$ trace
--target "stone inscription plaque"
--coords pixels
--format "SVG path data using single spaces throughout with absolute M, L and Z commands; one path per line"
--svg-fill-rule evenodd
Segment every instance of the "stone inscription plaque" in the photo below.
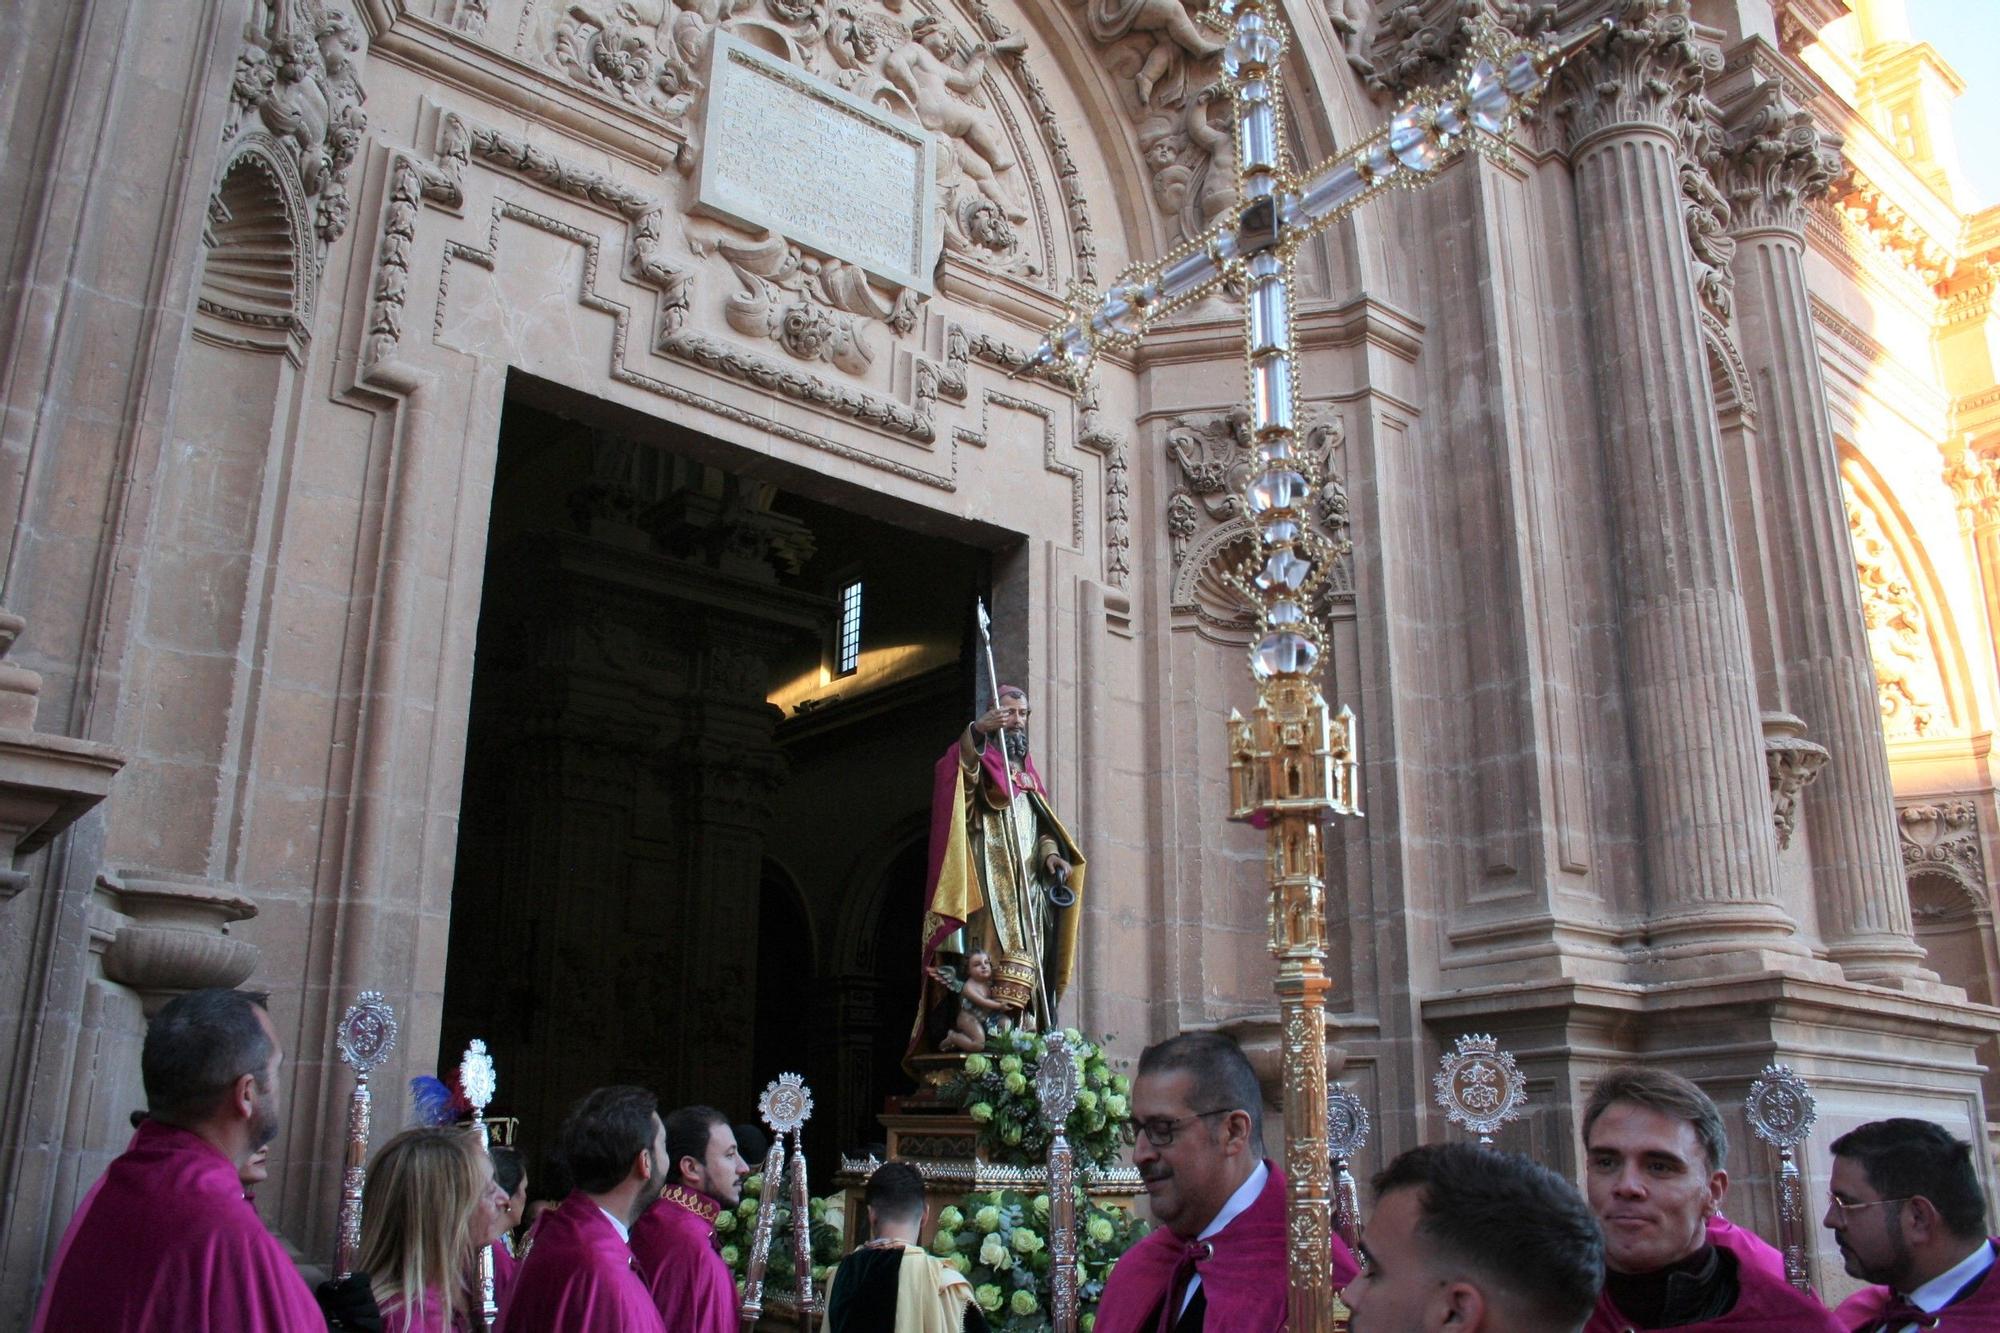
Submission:
M 697 192 L 697 206 L 745 224 L 769 229 L 807 248 L 855 264 L 881 279 L 929 294 L 937 245 L 935 196 L 935 139 L 919 125 L 897 118 L 741 40 L 718 31 L 714 38 Z

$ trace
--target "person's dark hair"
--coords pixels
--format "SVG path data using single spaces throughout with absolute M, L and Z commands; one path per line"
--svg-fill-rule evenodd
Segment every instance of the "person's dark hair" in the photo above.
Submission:
M 489 1149 L 493 1164 L 495 1182 L 505 1194 L 512 1196 L 519 1187 L 526 1174 L 525 1160 L 519 1150 L 503 1145 L 496 1145 Z
M 650 1150 L 654 1135 L 653 1121 L 659 1106 L 654 1093 L 635 1086 L 617 1085 L 596 1089 L 575 1103 L 558 1131 L 557 1154 L 576 1189 L 588 1194 L 608 1194 L 625 1180 L 639 1154 Z
M 1712 1099 L 1690 1080 L 1671 1072 L 1626 1065 L 1609 1071 L 1598 1079 L 1587 1102 L 1583 1120 L 1583 1135 L 1587 1145 L 1591 1129 L 1599 1117 L 1614 1103 L 1630 1103 L 1691 1124 L 1704 1151 L 1711 1171 L 1725 1169 L 1729 1142 L 1722 1116 Z
M 894 1161 L 881 1164 L 869 1177 L 864 1190 L 864 1205 L 874 1210 L 878 1219 L 905 1222 L 924 1215 L 926 1200 L 924 1182 L 918 1168 L 906 1162 Z
M 256 1076 L 259 1092 L 269 1092 L 264 1078 L 275 1044 L 258 1017 L 269 997 L 264 993 L 212 988 L 188 992 L 169 1001 L 148 1024 L 141 1055 L 142 1075 L 149 1117 L 177 1126 L 206 1119 L 238 1079 L 247 1074 Z
M 1259 1081 L 1239 1045 L 1227 1035 L 1216 1032 L 1184 1032 L 1143 1050 L 1136 1070 L 1139 1077 L 1183 1071 L 1191 1075 L 1195 1087 L 1193 1111 L 1242 1110 L 1249 1114 L 1251 1144 L 1262 1145 L 1263 1094 Z
M 686 1156 L 705 1162 L 713 1129 L 718 1125 L 727 1128 L 729 1123 L 720 1111 L 706 1105 L 693 1105 L 674 1110 L 665 1120 L 668 1160 L 668 1179 L 683 1186 L 691 1183 L 680 1175 L 680 1163 Z
M 1420 1190 L 1417 1231 L 1436 1256 L 1467 1269 L 1523 1305 L 1534 1317 L 1533 1326 L 1554 1333 L 1574 1333 L 1590 1317 L 1605 1275 L 1602 1231 L 1585 1200 L 1570 1181 L 1523 1157 L 1463 1142 L 1414 1148 L 1396 1159 L 1372 1181 L 1377 1200 L 1401 1188 Z
M 1831 1153 L 1859 1163 L 1870 1186 L 1886 1199 L 1920 1196 L 1930 1201 L 1951 1233 L 1960 1240 L 1986 1236 L 1986 1202 L 1973 1160 L 1971 1145 L 1934 1123 L 1912 1118 L 1892 1118 L 1865 1124 L 1832 1141 Z
M 761 1128 L 751 1122 L 733 1125 L 732 1130 L 737 1142 L 740 1154 L 753 1170 L 761 1169 L 770 1147 L 768 1138 Z

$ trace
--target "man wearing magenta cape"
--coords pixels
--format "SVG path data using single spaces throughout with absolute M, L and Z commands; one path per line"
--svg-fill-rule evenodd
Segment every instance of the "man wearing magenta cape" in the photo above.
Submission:
M 666 1333 L 628 1244 L 630 1224 L 657 1199 L 667 1180 L 665 1134 L 654 1094 L 635 1087 L 613 1086 L 592 1091 L 571 1110 L 559 1131 L 557 1151 L 576 1188 L 560 1205 L 539 1217 L 501 1313 L 498 1333 Z
M 1285 1328 L 1288 1314 L 1286 1180 L 1278 1166 L 1262 1158 L 1262 1091 L 1244 1055 L 1232 1040 L 1219 1033 L 1183 1033 L 1142 1052 L 1131 1100 L 1137 1135 L 1132 1154 L 1159 1226 L 1115 1263 L 1098 1308 L 1093 1333 L 1264 1333 Z M 1334 1238 L 1329 1258 L 1335 1287 L 1344 1286 L 1359 1269 L 1341 1240 Z
M 1872 1284 L 1843 1301 L 1836 1314 L 1840 1327 L 1853 1333 L 1903 1333 L 1907 1328 L 1934 1329 L 1939 1333 L 1989 1333 L 2000 1328 L 2000 1275 L 1994 1272 L 2000 1246 L 1987 1235 L 1986 1203 L 1970 1145 L 1940 1126 L 1917 1119 L 1895 1118 L 1862 1125 L 1835 1140 L 1825 1225 L 1833 1232 L 1848 1273 Z
M 937 970 L 939 950 L 964 928 L 967 953 L 987 952 L 992 966 L 991 995 L 1014 1020 L 1030 1014 L 1044 1027 L 1071 978 L 1087 866 L 1080 850 L 1051 807 L 1045 785 L 1028 750 L 1028 700 L 1017 686 L 1000 686 L 996 707 L 969 725 L 935 765 L 922 966 L 924 990 L 908 1051 L 913 1055 L 926 1049 L 925 1018 L 935 1010 L 934 981 L 958 987 L 963 980 Z
M 90 1190 L 61 1243 L 33 1326 L 37 1333 L 205 1333 L 209 1330 L 240 1329 L 269 1333 L 320 1333 L 327 1326 L 309 1289 L 245 1196 L 238 1170 L 271 1139 L 280 1121 L 279 1042 L 260 995 L 205 989 L 174 998 L 149 1024 L 141 1057 L 149 1110 L 129 1146 Z

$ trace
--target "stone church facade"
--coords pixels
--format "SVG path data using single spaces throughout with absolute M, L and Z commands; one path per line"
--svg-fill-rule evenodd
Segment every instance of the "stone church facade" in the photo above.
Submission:
M 1225 1025 L 1277 1071 L 1258 838 L 1225 822 L 1228 710 L 1248 703 L 1247 622 L 1224 576 L 1242 543 L 1239 311 L 1218 299 L 1072 391 L 1019 370 L 1074 281 L 1096 286 L 1213 222 L 1235 188 L 1215 40 L 1178 0 L 250 0 L 132 9 L 29 0 L 0 20 L 0 253 L 5 255 L 0 831 L 0 1323 L 21 1318 L 80 1194 L 127 1137 L 145 1012 L 193 985 L 265 988 L 288 1054 L 280 1161 L 258 1204 L 308 1264 L 330 1258 L 351 1075 L 331 1057 L 333 1027 L 358 992 L 382 991 L 403 1025 L 378 1085 L 378 1126 L 402 1122 L 402 1084 L 484 1036 L 528 1144 L 590 1083 L 632 1078 L 745 1117 L 764 1079 L 802 1065 L 830 1107 L 818 1153 L 862 1141 L 910 1023 L 931 762 L 970 714 L 981 669 L 970 605 L 993 605 L 998 672 L 1031 691 L 1039 765 L 1091 858 L 1079 975 L 1063 1014 L 1125 1054 L 1181 1026 Z M 1520 33 L 1614 23 L 1504 161 L 1477 155 L 1337 226 L 1301 255 L 1299 329 L 1324 528 L 1354 545 L 1327 598 L 1327 695 L 1359 716 L 1365 814 L 1331 838 L 1331 1040 L 1379 1129 L 1364 1168 L 1446 1129 L 1429 1107 L 1429 1070 L 1458 1034 L 1493 1032 L 1528 1070 L 1532 1112 L 1504 1142 L 1574 1170 L 1579 1094 L 1612 1062 L 1656 1060 L 1697 1076 L 1738 1119 L 1733 1215 L 1771 1231 L 1770 1167 L 1734 1109 L 1765 1064 L 1788 1062 L 1820 1095 L 1810 1166 L 1845 1127 L 1899 1111 L 1986 1139 L 2000 980 L 1993 921 L 2000 824 L 1987 750 L 2000 697 L 1999 209 L 1967 213 L 1943 111 L 1957 79 L 1884 0 L 1294 0 L 1285 92 L 1295 155 L 1310 162 L 1366 136 L 1400 98 L 1449 71 L 1474 10 Z

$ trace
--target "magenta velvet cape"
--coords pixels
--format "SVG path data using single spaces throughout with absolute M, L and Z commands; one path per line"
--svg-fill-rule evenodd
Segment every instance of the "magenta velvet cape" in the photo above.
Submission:
M 698 1193 L 677 1186 L 669 1188 L 632 1228 L 632 1247 L 658 1312 L 672 1333 L 737 1333 L 740 1323 L 738 1296 L 732 1272 L 717 1250 L 713 1223 L 720 1206 Z
M 227 1328 L 261 1333 L 324 1333 L 326 1322 L 309 1288 L 244 1196 L 235 1165 L 218 1150 L 188 1131 L 148 1120 L 141 1123 L 126 1152 L 114 1160 L 84 1200 L 62 1241 L 34 1324 L 36 1333 L 206 1333 Z
M 1725 1330 L 1729 1333 L 1839 1333 L 1840 1325 L 1815 1297 L 1798 1291 L 1781 1277 L 1775 1277 L 1759 1264 L 1738 1259 L 1739 1296 L 1732 1310 L 1718 1318 L 1680 1326 L 1686 1333 L 1703 1333 L 1707 1330 Z M 1616 1310 L 1608 1294 L 1602 1294 L 1583 1333 L 1623 1333 L 1635 1327 Z M 1741 1253 L 1737 1246 L 1724 1242 L 1732 1253 Z
M 1205 1327 L 1227 1333 L 1263 1333 L 1286 1328 L 1288 1293 L 1286 1258 L 1286 1179 L 1276 1164 L 1267 1162 L 1270 1176 L 1253 1205 L 1209 1240 L 1214 1253 L 1197 1264 L 1207 1305 Z M 1163 1227 L 1154 1230 L 1117 1260 L 1099 1306 L 1093 1333 L 1152 1333 L 1186 1243 Z M 1331 1243 L 1334 1287 L 1343 1287 L 1358 1273 L 1358 1266 L 1338 1236 Z
M 574 1191 L 557 1207 L 542 1214 L 535 1228 L 533 1246 L 518 1268 L 499 1321 L 499 1333 L 664 1333 L 664 1328 L 634 1264 L 633 1254 L 603 1212 L 589 1196 Z
M 2000 1330 L 2000 1265 L 1988 1270 L 1976 1289 L 1963 1299 L 1936 1312 L 1938 1318 L 1937 1333 L 1969 1333 L 1973 1331 Z M 1837 1308 L 1836 1321 L 1841 1330 L 1871 1329 L 1880 1313 L 1890 1303 L 1891 1293 L 1887 1287 L 1871 1286 L 1854 1293 Z M 1989 1240 L 1988 1244 L 2000 1252 L 2000 1241 Z

